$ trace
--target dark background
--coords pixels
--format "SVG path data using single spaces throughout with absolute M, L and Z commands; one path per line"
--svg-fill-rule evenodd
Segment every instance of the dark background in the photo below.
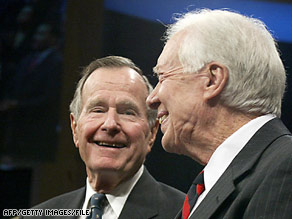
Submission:
M 1 158 L 0 178 L 1 200 L 0 205 L 1 211 L 5 208 L 28 208 L 36 204 L 59 194 L 79 188 L 85 184 L 85 169 L 77 151 L 74 146 L 69 125 L 69 114 L 68 107 L 74 91 L 76 82 L 78 81 L 81 68 L 96 58 L 111 55 L 118 55 L 130 58 L 143 70 L 153 85 L 157 84 L 157 79 L 153 76 L 152 69 L 164 45 L 161 39 L 166 27 L 157 21 L 151 21 L 105 9 L 102 1 L 90 0 L 86 1 L 53 1 L 58 15 L 54 22 L 60 30 L 60 43 L 59 48 L 63 55 L 63 70 L 60 81 L 60 102 L 54 106 L 59 110 L 59 118 L 55 134 L 56 142 L 53 146 L 47 144 L 39 137 L 39 143 L 37 148 L 28 145 L 25 149 L 26 154 L 17 149 L 7 153 L 0 144 L 0 152 Z M 160 145 L 161 133 L 159 131 L 153 150 L 148 156 L 145 164 L 152 175 L 158 180 L 186 192 L 195 175 L 199 172 L 202 167 L 188 157 L 166 153 Z M 279 42 L 279 47 L 287 72 L 287 90 L 283 103 L 282 118 L 287 127 L 292 131 L 291 98 L 292 93 L 291 89 L 292 83 L 291 79 L 292 69 L 292 44 L 287 42 Z M 1 0 L 2 5 L 0 9 L 0 16 L 12 19 L 1 20 L 1 28 L 5 26 L 13 30 L 13 18 L 27 2 L 39 2 L 19 0 L 7 1 Z M 46 129 L 46 124 L 42 124 L 39 129 Z M 1 77 L 1 85 L 6 83 Z M 1 57 L 5 57 L 5 53 L 1 52 Z M 2 144 L 4 136 L 0 135 Z M 24 155 L 33 154 L 34 156 Z

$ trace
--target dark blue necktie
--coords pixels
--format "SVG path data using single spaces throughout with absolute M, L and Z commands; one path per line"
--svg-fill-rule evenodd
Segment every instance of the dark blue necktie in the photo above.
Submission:
M 90 207 L 91 211 L 90 216 L 89 216 L 85 219 L 102 219 L 102 218 L 104 203 L 106 199 L 105 194 L 96 193 L 91 197 L 90 202 Z

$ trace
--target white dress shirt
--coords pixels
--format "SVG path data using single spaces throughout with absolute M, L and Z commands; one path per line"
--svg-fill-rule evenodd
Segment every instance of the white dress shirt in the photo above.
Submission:
M 205 197 L 228 167 L 232 161 L 237 155 L 244 147 L 256 132 L 266 123 L 275 117 L 273 114 L 263 115 L 252 120 L 243 126 L 225 140 L 215 151 L 211 157 L 208 163 L 204 169 L 204 178 L 205 190 L 199 197 L 190 215 L 192 214 Z
M 106 199 L 107 197 L 108 204 L 105 206 L 104 211 L 102 218 L 105 219 L 118 219 L 119 216 L 123 208 L 130 193 L 137 182 L 143 173 L 144 169 L 144 165 L 142 165 L 135 175 L 127 181 L 126 181 L 121 184 L 110 194 L 106 194 Z M 84 211 L 90 207 L 89 201 L 90 199 L 93 194 L 96 193 L 90 185 L 87 177 L 86 184 L 86 194 L 85 199 L 82 210 Z M 81 216 L 80 219 L 84 219 L 87 217 L 85 216 Z

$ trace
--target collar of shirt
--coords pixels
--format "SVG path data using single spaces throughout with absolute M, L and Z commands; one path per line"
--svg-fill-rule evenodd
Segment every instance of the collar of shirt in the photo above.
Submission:
M 140 178 L 143 173 L 144 169 L 144 165 L 142 165 L 135 175 L 133 177 L 119 185 L 111 194 L 106 194 L 106 197 L 109 204 L 105 207 L 104 211 L 103 216 L 104 219 L 110 218 L 110 219 L 114 218 L 118 218 L 123 208 L 130 193 L 137 182 Z M 90 185 L 89 182 L 88 177 L 86 180 L 86 194 L 84 203 L 82 209 L 84 210 L 88 209 L 89 205 L 89 201 L 91 197 L 94 193 L 96 193 Z
M 236 156 L 243 148 L 257 131 L 266 123 L 276 117 L 272 114 L 268 114 L 263 116 L 258 117 L 252 120 L 243 126 L 234 133 L 223 142 L 215 151 L 211 157 L 208 163 L 204 169 L 204 178 L 205 190 L 199 197 L 192 211 L 193 212 L 202 201 L 209 191 L 210 191 L 217 181 L 225 171 Z

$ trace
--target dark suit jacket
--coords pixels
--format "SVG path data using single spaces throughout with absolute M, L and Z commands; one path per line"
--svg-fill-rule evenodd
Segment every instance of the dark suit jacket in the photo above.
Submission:
M 177 213 L 180 209 L 183 204 L 185 194 L 177 190 L 162 183 L 157 182 L 149 173 L 145 167 L 144 172 L 131 192 L 119 217 L 119 219 L 148 219 L 152 218 L 159 219 L 170 219 L 174 218 Z M 56 209 L 81 209 L 84 201 L 85 195 L 85 187 L 62 195 L 49 200 L 34 207 L 34 209 Z M 59 218 L 57 217 L 33 217 L 36 218 Z M 63 219 L 68 218 L 77 218 L 75 217 L 58 217 Z
M 190 218 L 195 219 L 223 218 L 228 219 L 271 219 L 279 218 L 292 219 L 292 139 L 291 134 L 279 119 L 273 119 L 262 127 L 251 139 L 233 161 L 201 203 Z M 180 218 L 179 213 L 176 218 Z

